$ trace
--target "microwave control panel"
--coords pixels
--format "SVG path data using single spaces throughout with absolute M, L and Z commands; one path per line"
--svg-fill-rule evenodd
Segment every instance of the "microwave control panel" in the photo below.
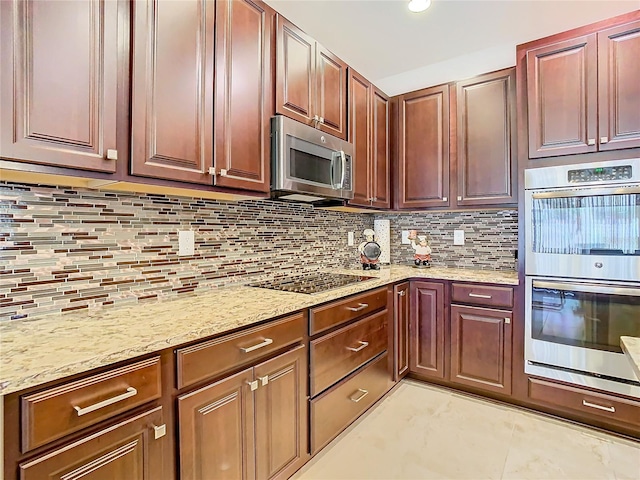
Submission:
M 621 166 L 609 167 L 591 168 L 571 170 L 568 171 L 568 183 L 574 183 L 619 180 L 626 180 L 632 178 L 632 165 L 623 165 Z

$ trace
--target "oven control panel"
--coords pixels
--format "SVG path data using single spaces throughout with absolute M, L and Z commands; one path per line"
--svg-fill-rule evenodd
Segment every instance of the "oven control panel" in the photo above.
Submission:
M 626 180 L 632 178 L 632 165 L 622 165 L 622 166 L 590 168 L 571 170 L 568 171 L 568 182 L 572 183 L 618 180 Z

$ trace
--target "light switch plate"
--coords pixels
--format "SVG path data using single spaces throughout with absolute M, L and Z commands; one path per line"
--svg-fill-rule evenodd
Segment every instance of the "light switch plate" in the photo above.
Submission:
M 460 245 L 460 246 L 465 244 L 465 234 L 464 230 L 454 230 L 454 245 Z
M 409 235 L 410 232 L 405 230 L 401 232 L 401 243 L 404 244 L 410 244 Z
M 194 255 L 195 251 L 195 238 L 194 231 L 190 230 L 185 231 L 178 231 L 178 239 L 179 243 L 178 247 L 178 256 L 190 256 Z
M 348 231 L 348 246 L 354 246 L 354 232 L 350 231 L 349 233 Z

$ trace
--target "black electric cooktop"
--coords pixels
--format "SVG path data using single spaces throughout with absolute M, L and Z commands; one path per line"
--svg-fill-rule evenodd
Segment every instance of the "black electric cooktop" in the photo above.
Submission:
M 249 286 L 264 288 L 297 293 L 313 294 L 345 286 L 375 278 L 366 276 L 328 273 L 311 273 L 305 274 L 275 278 L 267 281 L 250 284 Z

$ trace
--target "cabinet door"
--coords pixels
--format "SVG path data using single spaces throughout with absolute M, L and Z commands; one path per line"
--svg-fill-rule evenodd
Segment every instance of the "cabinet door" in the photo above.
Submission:
M 0 157 L 41 164 L 107 172 L 116 172 L 116 120 L 118 80 L 118 2 L 97 0 L 60 2 L 7 0 L 0 2 L 1 31 L 0 64 L 0 122 L 2 126 L 0 137 Z M 121 152 L 121 161 L 126 161 L 126 154 Z
M 395 355 L 394 368 L 394 381 L 398 381 L 405 376 L 409 371 L 409 329 L 410 307 L 410 291 L 408 281 L 393 287 L 394 297 L 394 351 Z
M 515 67 L 505 70 L 480 76 L 457 84 L 457 172 L 458 180 L 457 205 L 487 205 L 515 203 L 517 170 L 515 166 L 516 150 L 515 138 L 516 134 L 515 83 Z
M 67 446 L 19 465 L 21 480 L 62 479 L 69 480 L 73 479 L 102 480 L 124 479 L 133 480 L 164 479 L 172 478 L 171 472 L 163 472 L 163 456 L 171 454 L 165 444 L 168 437 L 160 433 L 156 440 L 153 426 L 159 427 L 163 426 L 162 406 L 86 437 Z
M 390 106 L 388 97 L 373 86 L 371 127 L 372 135 L 372 153 L 371 158 L 373 206 L 380 208 L 391 208 L 390 176 L 390 149 L 389 126 L 389 112 Z
M 315 41 L 280 15 L 276 15 L 276 112 L 304 123 L 311 124 L 315 111 L 315 78 L 316 58 Z
M 439 207 L 448 206 L 449 182 L 449 85 L 442 85 L 401 96 L 399 100 L 399 120 L 398 199 L 397 208 Z
M 445 339 L 444 284 L 432 282 L 411 282 L 410 329 L 409 333 L 410 351 L 409 357 L 410 361 L 409 371 L 422 376 L 444 378 L 445 374 Z
M 640 20 L 629 24 L 608 29 L 598 33 L 599 114 L 599 150 L 609 150 L 625 148 L 640 147 Z
M 259 386 L 255 393 L 256 478 L 260 479 L 275 478 L 288 478 L 303 465 L 308 457 L 307 431 L 308 427 L 307 388 L 308 373 L 307 368 L 307 349 L 302 345 L 295 349 L 259 365 L 254 368 L 254 374 Z
M 319 129 L 346 140 L 347 132 L 347 64 L 316 42 L 316 68 L 315 73 L 316 89 L 316 107 L 313 116 L 318 115 L 320 119 Z
M 539 48 L 527 52 L 527 83 L 529 138 L 529 158 L 535 158 L 593 152 L 597 151 L 597 54 L 596 35 L 592 34 Z
M 216 8 L 215 142 L 214 162 L 216 170 L 215 185 L 226 187 L 268 192 L 270 187 L 270 119 L 274 112 L 272 86 L 272 59 L 271 50 L 274 27 L 275 12 L 259 0 L 218 0 Z
M 241 480 L 254 478 L 254 410 L 253 393 L 249 385 L 253 378 L 253 369 L 247 369 L 237 374 L 188 394 L 178 397 L 180 478 L 196 480 L 220 479 Z
M 213 163 L 214 2 L 210 0 L 191 0 L 167 2 L 156 0 L 141 0 L 133 2 L 132 104 L 132 151 L 131 174 L 210 185 L 212 181 L 209 170 Z
M 355 160 L 355 173 L 353 181 L 354 193 L 354 198 L 348 202 L 352 205 L 371 206 L 371 182 L 372 174 L 370 170 L 371 150 L 371 121 L 370 123 L 372 105 L 371 101 L 372 85 L 363 77 L 349 68 L 349 141 L 353 144 Z
M 511 312 L 483 308 L 460 306 L 451 306 L 451 372 L 450 381 L 508 395 L 511 393 L 511 359 L 512 345 Z

